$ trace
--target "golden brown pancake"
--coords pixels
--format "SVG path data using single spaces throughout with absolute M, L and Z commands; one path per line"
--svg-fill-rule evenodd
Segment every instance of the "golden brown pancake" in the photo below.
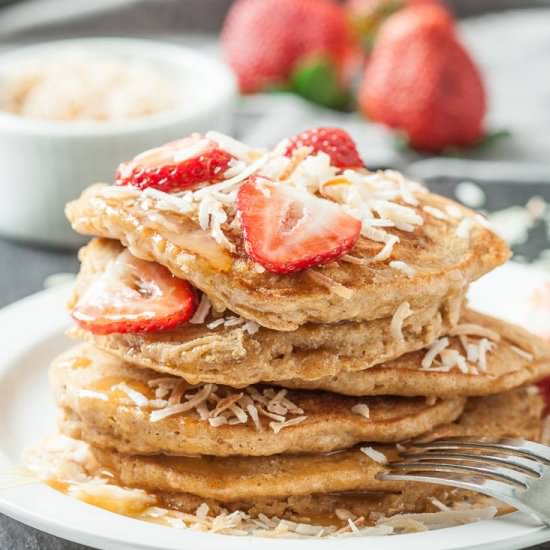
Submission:
M 449 330 L 457 323 L 463 298 L 462 293 L 445 301 L 432 304 L 421 310 L 416 311 L 404 319 L 401 331 L 402 337 L 395 338 L 392 329 L 392 317 L 362 322 L 343 322 L 330 325 L 309 323 L 289 332 L 279 332 L 261 327 L 251 335 L 245 325 L 221 326 L 211 329 L 207 325 L 215 319 L 210 315 L 202 324 L 186 323 L 176 330 L 156 333 L 95 335 L 88 331 L 76 328 L 71 331 L 72 336 L 85 340 L 128 361 L 144 367 L 182 377 L 191 383 L 210 382 L 238 387 L 244 387 L 258 382 L 292 378 L 311 380 L 338 374 L 343 371 L 362 370 L 372 365 L 398 357 L 403 354 L 424 347 Z M 116 240 L 95 239 L 79 252 L 82 265 L 71 302 L 72 306 L 89 286 L 124 249 Z M 225 314 L 225 319 L 236 318 L 231 312 Z
M 464 324 L 474 324 L 494 331 L 500 335 L 501 339 L 487 355 L 486 371 L 476 368 L 464 373 L 456 366 L 446 372 L 434 368 L 422 369 L 422 360 L 426 354 L 426 350 L 409 353 L 392 361 L 361 371 L 347 372 L 313 381 L 306 381 L 298 379 L 276 382 L 280 385 L 291 388 L 314 388 L 349 395 L 374 395 L 429 396 L 448 397 L 460 395 L 465 396 L 481 396 L 504 392 L 523 385 L 536 383 L 550 375 L 550 348 L 547 342 L 516 325 L 467 309 L 461 317 L 459 327 Z M 450 338 L 449 348 L 466 355 L 459 338 L 455 336 Z M 480 339 L 469 337 L 469 342 L 476 342 Z
M 155 492 L 188 493 L 225 503 L 266 498 L 280 498 L 349 491 L 378 491 L 405 494 L 412 484 L 408 482 L 378 480 L 377 476 L 385 467 L 357 449 L 321 455 L 278 455 L 266 457 L 203 457 L 131 456 L 95 448 L 94 453 L 99 462 L 111 469 L 122 484 Z M 523 388 L 510 392 L 488 397 L 469 399 L 464 413 L 458 421 L 435 430 L 425 438 L 432 439 L 443 437 L 466 436 L 484 438 L 521 437 L 535 441 L 540 439 L 544 404 L 542 397 Z M 394 446 L 374 446 L 391 461 L 399 454 Z
M 423 434 L 452 421 L 462 413 L 464 398 L 428 401 L 424 398 L 377 397 L 359 398 L 318 391 L 284 390 L 262 386 L 248 388 L 244 391 L 208 385 L 192 387 L 177 377 L 160 377 L 153 371 L 135 368 L 89 345 L 81 345 L 61 355 L 52 365 L 50 376 L 56 401 L 62 412 L 60 427 L 65 434 L 105 449 L 115 449 L 126 454 L 174 454 L 243 455 L 260 456 L 281 453 L 319 453 L 350 447 L 362 441 L 394 442 Z M 187 396 L 203 394 L 203 398 L 188 410 L 157 419 L 169 404 L 156 402 L 177 395 L 173 403 L 187 403 Z M 167 392 L 156 395 L 153 386 L 167 388 Z M 201 420 L 201 407 L 206 409 Z M 254 422 L 254 410 L 259 417 Z
M 223 503 L 210 499 L 204 499 L 190 494 L 174 493 L 155 493 L 158 505 L 186 513 L 195 513 L 198 507 L 204 503 L 208 504 L 210 516 L 215 516 L 226 511 L 243 511 L 253 517 L 261 515 L 289 520 L 294 522 L 318 525 L 348 525 L 347 518 L 352 518 L 357 526 L 377 524 L 382 518 L 387 518 L 400 514 L 433 514 L 442 510 L 434 503 L 450 507 L 464 506 L 465 514 L 470 511 L 473 522 L 477 513 L 469 508 L 495 506 L 499 514 L 513 511 L 511 507 L 479 494 L 447 487 L 428 484 L 411 484 L 401 493 L 377 492 L 352 492 L 337 494 L 316 494 L 305 496 L 271 499 L 267 498 L 248 501 Z M 418 525 L 408 525 L 405 517 L 405 522 L 394 524 L 405 529 L 418 529 Z M 416 521 L 422 526 L 422 519 L 430 519 L 418 517 Z
M 418 205 L 414 207 L 416 214 L 422 217 L 423 223 L 410 232 L 389 228 L 386 233 L 400 237 L 389 260 L 403 262 L 414 271 L 414 275 L 391 267 L 387 261 L 359 265 L 343 260 L 336 261 L 320 269 L 310 269 L 291 275 L 279 275 L 260 269 L 246 254 L 240 231 L 228 232 L 234 252 L 230 253 L 217 244 L 209 233 L 203 231 L 192 215 L 165 209 L 156 197 L 144 194 L 133 188 L 95 184 L 84 191 L 80 198 L 67 205 L 66 214 L 75 230 L 84 234 L 120 240 L 137 257 L 163 264 L 176 276 L 188 280 L 208 296 L 218 311 L 228 309 L 263 326 L 280 331 L 291 331 L 308 322 L 333 323 L 345 320 L 363 321 L 391 317 L 402 302 L 408 302 L 413 310 L 418 311 L 461 294 L 469 283 L 501 264 L 509 257 L 509 248 L 497 235 L 485 227 L 472 212 L 445 198 L 426 192 L 417 194 Z M 351 253 L 358 261 L 372 258 L 381 250 L 381 244 L 365 237 L 360 237 Z M 434 216 L 434 208 L 439 212 L 453 211 L 455 215 Z M 467 228 L 462 223 L 467 218 Z

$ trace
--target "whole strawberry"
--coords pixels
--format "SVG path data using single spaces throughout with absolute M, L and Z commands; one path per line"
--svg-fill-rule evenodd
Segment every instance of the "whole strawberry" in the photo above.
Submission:
M 417 6 L 404 9 L 390 17 L 382 27 L 365 71 L 359 95 L 360 108 L 371 120 L 379 122 L 404 133 L 412 147 L 437 153 L 449 147 L 465 147 L 473 145 L 481 139 L 484 133 L 483 121 L 486 110 L 486 97 L 482 80 L 478 68 L 456 35 L 453 22 L 447 11 L 437 6 Z
M 360 59 L 358 42 L 352 31 L 343 9 L 335 0 L 236 0 L 229 12 L 222 31 L 222 44 L 227 60 L 237 75 L 242 93 L 252 93 L 274 89 L 283 89 L 294 91 L 315 102 L 332 107 L 346 107 L 350 99 L 348 85 Z

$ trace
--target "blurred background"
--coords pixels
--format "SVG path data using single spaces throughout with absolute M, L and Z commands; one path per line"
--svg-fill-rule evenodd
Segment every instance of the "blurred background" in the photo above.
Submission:
M 485 213 L 513 246 L 516 260 L 550 269 L 550 191 L 550 0 L 179 0 L 0 0 L 0 307 L 39 290 L 70 279 L 77 270 L 76 250 L 82 241 L 67 227 L 62 206 L 95 180 L 111 181 L 118 164 L 149 148 L 194 132 L 217 128 L 253 145 L 270 147 L 284 137 L 315 126 L 339 126 L 351 133 L 368 168 L 394 167 L 425 181 L 431 187 Z M 0 548 L 58 550 L 80 548 L 0 517 Z

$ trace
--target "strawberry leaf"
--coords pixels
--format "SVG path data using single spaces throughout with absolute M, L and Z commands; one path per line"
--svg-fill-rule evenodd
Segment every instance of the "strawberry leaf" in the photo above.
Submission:
M 291 76 L 291 85 L 293 90 L 303 97 L 315 103 L 323 106 L 340 110 L 350 110 L 352 105 L 352 96 L 349 91 L 344 88 L 339 81 L 337 73 L 331 61 L 324 57 L 320 56 L 315 56 L 302 61 L 296 68 Z

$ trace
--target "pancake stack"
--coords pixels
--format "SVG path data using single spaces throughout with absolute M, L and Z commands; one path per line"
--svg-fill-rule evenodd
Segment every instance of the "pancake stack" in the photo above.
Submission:
M 145 490 L 160 507 L 212 517 L 237 510 L 264 521 L 286 520 L 310 525 L 372 525 L 396 514 L 437 511 L 485 502 L 481 497 L 448 487 L 380 480 L 378 476 L 409 439 L 455 436 L 540 438 L 543 400 L 532 385 L 550 375 L 550 351 L 544 342 L 520 328 L 469 309 L 464 301 L 469 283 L 507 260 L 510 252 L 479 215 L 426 190 L 395 173 L 331 167 L 332 175 L 306 191 L 324 203 L 338 204 L 362 220 L 362 231 L 352 248 L 325 262 L 281 274 L 255 252 L 242 200 L 236 197 L 255 172 L 284 186 L 294 184 L 312 162 L 328 156 L 303 147 L 290 154 L 273 153 L 254 173 L 257 155 L 219 137 L 215 138 L 245 164 L 246 176 L 175 194 L 156 189 L 95 184 L 66 209 L 75 230 L 96 237 L 80 251 L 81 268 L 69 306 L 78 324 L 69 333 L 82 343 L 58 357 L 50 369 L 61 433 L 89 444 L 96 460 L 120 486 Z M 153 330 L 117 330 L 116 309 L 137 292 L 142 300 L 134 300 L 136 318 L 159 296 L 145 272 L 158 272 L 191 283 L 196 301 L 186 321 Z M 322 191 L 344 185 L 365 187 L 362 209 L 347 195 Z M 258 188 L 275 202 L 279 190 L 264 182 Z M 94 324 L 108 308 L 112 325 Z M 94 314 L 77 315 L 92 300 Z M 215 211 L 225 215 L 217 226 Z

